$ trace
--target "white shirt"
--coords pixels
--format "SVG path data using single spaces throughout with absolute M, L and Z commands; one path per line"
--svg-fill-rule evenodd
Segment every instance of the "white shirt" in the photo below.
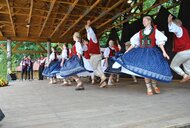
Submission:
M 77 54 L 83 55 L 81 54 L 83 54 L 83 50 L 82 46 L 80 42 L 76 41 L 75 44 Z
M 97 43 L 97 39 L 95 34 L 91 27 L 89 27 L 86 29 L 87 33 L 87 37 L 89 41 L 91 38 L 93 42 L 96 43 Z
M 87 45 L 83 45 L 83 47 L 82 45 L 83 51 L 87 51 L 88 50 L 88 46 Z
M 182 28 L 176 25 L 175 23 L 171 22 L 171 24 L 168 24 L 169 32 L 173 32 L 178 38 L 182 37 L 183 33 L 183 32 Z
M 109 57 L 110 52 L 110 48 L 111 47 L 107 47 L 104 52 L 103 55 L 105 58 Z M 113 51 L 114 49 L 115 48 L 111 48 Z
M 156 29 L 155 34 L 156 41 L 156 45 L 160 45 L 161 44 L 165 45 L 165 43 L 167 40 L 167 38 L 163 33 Z M 140 45 L 140 32 L 136 33 L 135 36 L 134 34 L 130 40 L 132 46 L 137 47 L 141 46 Z M 145 34 L 147 35 L 150 34 L 151 30 L 151 28 L 145 28 L 144 33 Z
M 39 60 L 40 65 L 44 63 L 45 63 L 46 59 L 44 58 Z
M 63 49 L 61 55 L 61 56 L 63 59 L 67 59 L 67 49 Z
M 49 61 L 51 62 L 52 61 L 55 59 L 55 53 L 53 51 L 50 55 Z

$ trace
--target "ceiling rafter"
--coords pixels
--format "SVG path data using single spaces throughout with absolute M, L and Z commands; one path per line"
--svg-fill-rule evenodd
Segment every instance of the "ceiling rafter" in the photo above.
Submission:
M 107 21 L 98 26 L 97 29 L 98 29 L 109 23 L 123 14 L 127 13 L 128 12 L 133 8 L 137 6 L 138 6 L 144 2 L 141 1 L 135 4 L 129 8 L 128 8 L 122 12 L 117 13 L 116 15 Z
M 66 14 L 62 19 L 60 22 L 51 34 L 50 37 L 51 38 L 59 28 L 67 18 L 74 8 L 78 2 L 80 0 L 75 0 L 75 2 L 71 5 L 70 6 Z
M 95 22 L 104 16 L 109 12 L 115 8 L 119 5 L 124 1 L 126 0 L 120 0 L 111 7 L 107 10 L 102 12 L 97 18 L 92 21 L 91 20 L 91 24 L 95 23 Z M 84 29 L 83 27 L 80 31 L 79 29 L 79 32 L 83 31 Z
M 13 31 L 13 35 L 16 36 L 15 28 L 13 20 L 11 11 L 9 3 L 9 0 L 6 0 L 6 2 L 9 14 L 10 19 L 12 26 Z
M 28 27 L 27 32 L 27 38 L 29 35 L 31 23 L 32 13 L 34 1 L 32 0 L 31 0 L 30 7 L 30 11 L 29 15 L 28 24 L 26 25 L 30 25 L 26 27 Z
M 46 18 L 40 31 L 39 36 L 40 37 L 43 31 L 48 20 L 50 16 L 56 1 L 57 0 L 53 0 L 50 6 L 50 8 L 48 12 L 48 14 Z
M 99 35 L 100 35 L 108 30 L 109 30 L 122 24 L 129 21 L 131 18 L 134 18 L 141 15 L 142 14 L 143 14 L 149 11 L 154 8 L 155 8 L 168 1 L 169 0 L 160 0 L 156 5 L 155 3 L 152 7 L 151 5 L 151 8 L 149 8 L 139 13 L 134 13 L 134 15 L 132 16 L 127 17 L 126 19 L 119 23 L 111 26 L 112 27 L 109 27 L 103 31 L 102 32 L 101 31 Z
M 60 37 L 61 38 L 69 31 L 80 21 L 81 21 L 81 19 L 85 17 L 96 5 L 98 5 L 101 0 L 97 0 L 94 4 L 83 13 L 83 15 L 78 18 L 75 23 L 66 30 Z

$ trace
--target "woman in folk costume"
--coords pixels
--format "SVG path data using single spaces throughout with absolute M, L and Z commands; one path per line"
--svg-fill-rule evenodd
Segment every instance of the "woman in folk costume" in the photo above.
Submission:
M 105 50 L 103 54 L 105 59 L 103 63 L 104 63 L 103 66 L 104 68 L 105 66 L 105 71 L 103 71 L 107 73 L 111 75 L 110 76 L 108 80 L 108 85 L 114 85 L 113 77 L 115 73 L 120 73 L 120 70 L 116 69 L 113 69 L 112 66 L 115 60 L 115 56 L 116 50 L 113 46 L 114 46 L 114 42 L 113 40 L 109 40 L 109 45 Z
M 119 43 L 118 44 L 118 39 L 116 42 L 115 40 L 113 47 L 115 50 L 115 58 L 117 58 L 121 56 L 122 55 L 124 54 L 120 51 L 121 49 L 121 47 Z M 116 80 L 114 81 L 119 82 L 119 74 L 114 75 L 116 76 Z
M 60 59 L 58 63 L 60 64 L 56 66 L 58 67 L 56 68 L 51 72 L 56 73 L 56 75 L 59 79 L 60 76 L 60 72 L 62 66 L 63 67 L 64 64 L 67 60 L 68 55 L 69 57 L 69 52 L 66 44 L 64 44 L 61 46 L 59 42 L 58 45 L 61 50 L 62 50 L 61 55 L 59 57 Z M 63 83 L 60 85 L 70 85 L 71 83 L 72 82 L 68 79 L 70 78 L 63 78 Z
M 101 88 L 105 87 L 107 85 L 106 82 L 106 77 L 102 70 L 101 65 L 102 56 L 100 50 L 100 46 L 94 31 L 93 30 L 90 25 L 91 24 L 90 20 L 88 20 L 86 25 L 85 26 L 87 34 L 87 37 L 89 41 L 89 48 L 88 46 L 89 50 L 90 58 L 90 63 L 96 76 L 100 77 L 101 78 L 100 87 Z
M 183 77 L 183 79 L 179 82 L 187 82 L 185 81 L 190 80 L 190 37 L 188 31 L 185 27 L 182 26 L 182 21 L 178 19 L 174 19 L 173 21 L 173 16 L 171 15 L 169 15 L 168 20 L 168 25 L 169 31 L 174 33 L 174 40 L 173 51 L 177 53 L 176 54 L 173 59 L 170 66 L 176 73 Z M 181 69 L 180 65 L 184 65 L 183 66 L 184 71 Z
M 88 46 L 89 47 L 88 41 L 87 41 L 83 39 L 82 41 L 83 45 L 82 44 L 83 50 L 83 54 L 85 59 L 87 59 L 90 63 L 90 57 L 89 50 Z M 91 73 L 90 74 L 91 80 L 91 84 L 95 84 L 95 79 L 94 72 L 93 72 Z
M 58 67 L 59 63 L 58 64 L 58 59 L 56 51 L 56 48 L 54 47 L 52 47 L 52 53 L 50 55 L 49 60 L 47 66 L 44 70 L 42 74 L 43 75 L 47 77 L 50 77 L 50 81 L 49 84 L 55 84 L 56 82 L 56 71 L 54 74 L 53 71 L 54 70 Z
M 92 68 L 91 70 L 90 67 L 87 67 L 86 64 L 89 64 L 90 65 L 88 61 L 82 57 L 83 53 L 83 51 L 81 43 L 81 37 L 79 33 L 80 32 L 75 32 L 73 36 L 73 41 L 74 39 L 75 43 L 73 46 L 73 56 L 67 61 L 66 61 L 60 71 L 60 75 L 63 77 L 68 78 L 66 77 L 71 77 L 71 75 L 73 79 L 77 82 L 77 86 L 75 90 L 84 90 L 84 87 L 82 82 L 78 76 L 77 75 L 78 73 L 85 72 L 87 71 L 92 72 Z
M 167 40 L 167 37 L 162 33 L 152 26 L 151 27 L 152 21 L 151 17 L 147 16 L 143 17 L 143 25 L 146 27 L 140 31 L 133 36 L 130 41 L 131 45 L 123 56 L 118 59 L 117 58 L 117 62 L 127 69 L 145 78 L 145 81 L 147 89 L 147 95 L 153 95 L 153 93 L 152 86 L 156 94 L 160 93 L 160 89 L 157 86 L 157 80 L 163 82 L 169 82 L 171 81 L 173 76 L 172 76 L 170 68 L 166 59 L 165 58 L 169 59 L 169 57 L 166 52 L 164 48 L 164 45 Z M 161 51 L 156 47 L 158 46 L 161 50 Z

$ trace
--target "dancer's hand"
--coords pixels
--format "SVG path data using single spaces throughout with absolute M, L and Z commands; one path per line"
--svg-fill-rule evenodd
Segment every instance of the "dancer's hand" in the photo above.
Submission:
M 81 59 L 81 55 L 79 54 L 78 53 L 78 58 Z
M 173 18 L 174 17 L 170 14 L 168 17 L 168 23 L 171 23 Z
M 166 52 L 163 52 L 163 56 L 169 60 L 170 58 Z

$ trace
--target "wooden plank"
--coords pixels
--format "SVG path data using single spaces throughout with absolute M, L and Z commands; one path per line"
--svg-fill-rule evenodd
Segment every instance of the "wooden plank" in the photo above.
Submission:
M 29 25 L 27 31 L 27 36 L 28 38 L 29 34 L 31 24 L 31 20 L 33 7 L 33 0 L 31 0 L 30 7 L 30 11 L 29 15 L 28 24 Z
M 13 31 L 13 35 L 16 36 L 15 27 L 13 22 L 12 15 L 9 3 L 9 0 L 6 0 L 6 2 L 9 14 L 10 19 L 12 26 Z M 14 2 L 14 1 L 13 0 L 13 2 Z
M 80 19 L 83 19 L 96 5 L 97 7 L 97 4 L 102 0 L 98 0 L 91 6 L 89 6 L 91 7 L 87 9 L 83 14 L 83 15 L 78 18 L 75 23 L 66 30 L 60 37 L 61 39 L 65 34 L 66 36 L 66 32 L 67 33 L 80 21 L 82 20 Z
M 22 44 L 23 43 L 19 42 L 15 45 L 17 46 L 13 46 L 15 47 L 11 50 L 13 51 L 16 51 Z
M 59 28 L 67 18 L 70 14 L 78 2 L 80 0 L 75 0 L 75 2 L 71 5 L 70 6 L 67 12 L 60 22 L 50 36 L 50 39 L 52 37 Z
M 97 18 L 92 21 L 91 20 L 91 24 L 96 22 L 98 20 L 104 16 L 109 12 L 115 8 L 119 5 L 124 1 L 126 0 L 120 0 L 111 7 L 107 10 L 102 12 Z M 80 30 L 79 31 L 79 32 L 83 31 L 85 28 L 84 27 Z
M 35 43 L 43 49 L 43 51 L 47 52 L 47 50 L 40 44 L 42 43 Z
M 28 50 L 27 50 L 17 50 L 12 52 L 14 53 L 25 54 L 23 53 L 28 54 L 43 54 L 48 52 L 44 51 L 40 51 Z
M 40 31 L 39 36 L 40 37 L 43 31 L 43 29 L 44 29 L 47 22 L 49 18 L 55 4 L 56 0 L 53 0 L 50 6 L 50 8 L 48 12 L 48 14 L 46 18 Z

